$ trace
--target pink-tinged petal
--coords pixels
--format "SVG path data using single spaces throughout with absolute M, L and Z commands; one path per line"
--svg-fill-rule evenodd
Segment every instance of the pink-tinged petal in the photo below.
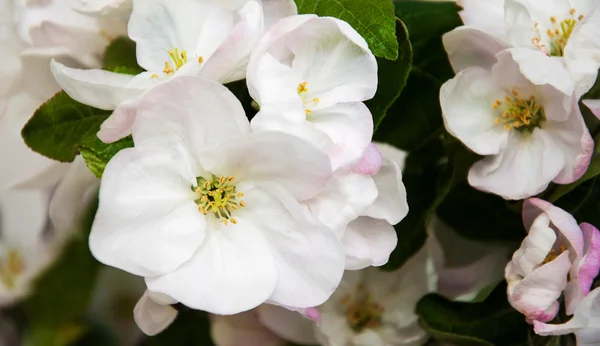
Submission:
M 113 112 L 110 117 L 105 120 L 101 125 L 99 132 L 97 134 L 98 138 L 105 143 L 112 143 L 126 137 L 131 134 L 132 129 L 136 114 L 137 114 L 137 108 L 139 104 L 139 98 L 135 98 L 121 103 Z
M 402 180 L 402 173 L 398 164 L 385 158 L 381 169 L 373 178 L 378 190 L 378 196 L 374 203 L 368 209 L 366 215 L 376 219 L 385 219 L 389 224 L 394 225 L 398 223 L 408 214 L 409 208 L 407 201 L 406 190 Z
M 521 280 L 509 281 L 507 290 L 509 303 L 517 310 L 525 315 L 526 318 L 529 322 L 535 320 L 545 322 L 552 320 L 558 311 L 559 306 L 557 301 L 566 287 L 567 283 L 567 275 L 571 267 L 571 262 L 569 258 L 569 252 L 565 251 L 554 260 L 541 266 Z
M 571 112 L 567 120 L 559 122 L 553 122 L 549 121 L 543 129 L 551 133 L 563 149 L 563 154 L 566 160 L 564 168 L 553 181 L 560 184 L 568 184 L 577 180 L 583 176 L 587 170 L 593 154 L 595 143 L 584 121 L 576 97 L 571 100 Z
M 575 263 L 576 267 L 576 275 L 571 276 L 571 281 L 565 293 L 565 301 L 567 314 L 573 314 L 575 310 L 582 300 L 589 294 L 593 281 L 597 277 L 600 270 L 600 231 L 595 227 L 588 223 L 581 223 L 580 227 L 584 237 L 584 254 L 580 261 Z
M 575 253 L 576 257 L 579 258 L 583 256 L 584 248 L 584 240 L 581 230 L 572 215 L 548 202 L 537 198 L 530 198 L 523 203 L 523 222 L 526 229 L 530 229 L 535 219 L 542 213 L 546 213 L 550 219 L 551 222 L 562 235 L 567 239 Z
M 401 171 L 404 169 L 407 156 L 408 156 L 408 152 L 397 148 L 389 144 L 385 143 L 373 142 L 383 158 L 393 162 L 397 164 Z
M 388 262 L 391 253 L 395 248 L 397 244 L 397 235 L 393 227 L 387 221 L 368 217 L 360 217 L 349 224 L 342 238 L 342 242 L 346 253 L 346 270 L 356 270 L 363 269 L 370 266 L 381 266 Z
M 380 169 L 382 165 L 382 156 L 376 146 L 372 142 L 364 152 L 362 157 L 360 161 L 351 168 L 351 172 L 358 173 L 368 175 L 373 175 L 377 173 Z
M 316 308 L 310 308 L 310 314 L 314 316 L 307 319 L 305 314 L 307 309 L 291 309 L 287 307 L 267 304 L 263 304 L 256 309 L 260 322 L 270 330 L 284 339 L 303 345 L 307 345 L 318 344 L 313 331 L 316 323 L 321 324 L 321 315 Z
M 583 104 L 587 106 L 592 112 L 596 117 L 600 118 L 600 100 L 582 100 Z
M 298 14 L 297 6 L 293 0 L 262 0 L 263 11 L 264 15 L 264 24 L 266 29 L 268 29 L 276 23 L 283 18 L 299 15 Z
M 257 309 L 233 315 L 210 315 L 211 319 L 211 337 L 216 346 L 285 346 L 286 342 L 262 324 L 258 317 Z
M 496 54 L 510 47 L 509 44 L 479 29 L 467 26 L 461 26 L 446 34 L 442 37 L 444 46 L 454 69 L 457 72 L 472 66 L 478 66 L 489 70 L 497 61 Z

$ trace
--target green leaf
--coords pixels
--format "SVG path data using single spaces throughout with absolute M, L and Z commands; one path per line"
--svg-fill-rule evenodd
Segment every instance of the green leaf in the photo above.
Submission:
M 82 154 L 92 172 L 100 178 L 106 164 L 118 151 L 124 148 L 134 146 L 130 137 L 111 144 L 106 144 L 99 140 L 97 136 L 101 124 L 107 119 L 111 112 L 94 108 L 80 103 L 72 99 L 64 92 L 59 92 L 38 109 L 22 130 L 22 135 L 27 145 L 33 150 L 52 159 L 63 162 L 72 162 L 78 153 Z
M 136 75 L 145 71 L 139 66 L 137 62 L 136 51 L 136 43 L 127 37 L 118 37 L 109 44 L 105 51 L 104 58 L 103 69 L 113 72 Z
M 454 343 L 458 345 L 513 345 L 522 344 L 527 341 L 529 326 L 522 315 L 508 304 L 506 294 L 506 283 L 502 282 L 488 297 L 485 301 L 478 303 L 453 302 L 435 294 L 431 294 L 422 298 L 417 305 L 416 312 L 420 319 L 425 330 L 435 339 Z
M 81 227 L 64 246 L 59 258 L 39 277 L 35 280 L 33 292 L 26 302 L 25 306 L 32 326 L 41 330 L 49 328 L 64 328 L 83 316 L 87 309 L 94 285 L 96 276 L 100 265 L 93 257 L 88 246 L 88 236 L 95 213 L 97 202 L 90 207 L 90 211 Z
M 148 338 L 145 344 L 147 346 L 168 346 L 175 345 L 198 346 L 214 346 L 210 334 L 210 323 L 207 313 L 190 309 L 181 305 L 177 305 L 179 312 L 175 321 L 164 331 L 156 336 Z
M 382 269 L 387 270 L 395 270 L 400 267 L 422 247 L 427 239 L 427 225 L 437 206 L 444 198 L 453 179 L 451 167 L 446 165 L 440 166 L 430 166 L 428 162 L 423 162 L 417 159 L 426 152 L 436 151 L 436 143 L 431 143 L 429 147 L 410 154 L 407 159 L 407 164 L 403 174 L 403 181 L 406 186 L 409 209 L 408 215 L 398 224 L 394 227 L 398 237 L 398 244 L 392 253 L 388 262 Z
M 585 174 L 581 178 L 574 182 L 570 184 L 564 185 L 556 185 L 550 196 L 546 198 L 548 201 L 553 203 L 563 196 L 570 192 L 583 183 L 599 175 L 600 173 L 600 136 L 598 136 L 595 141 L 595 149 L 589 166 Z
M 412 61 L 412 51 L 410 43 L 408 39 L 408 34 L 404 25 L 400 20 L 397 20 L 396 27 L 396 35 L 400 46 L 398 60 L 392 61 L 380 58 L 377 59 L 378 65 L 378 87 L 377 92 L 373 98 L 365 103 L 369 108 L 373 116 L 375 131 L 385 116 L 387 111 L 398 97 L 406 84 L 411 67 Z
M 308 14 L 312 13 L 322 16 L 329 16 L 338 18 L 347 22 L 361 35 L 365 38 L 374 55 L 391 60 L 396 60 L 398 56 L 398 44 L 395 33 L 395 18 L 392 0 L 295 0 L 300 14 Z

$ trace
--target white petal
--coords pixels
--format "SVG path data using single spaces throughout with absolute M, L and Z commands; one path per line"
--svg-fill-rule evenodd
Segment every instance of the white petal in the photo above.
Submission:
M 11 189 L 0 191 L 0 213 L 2 217 L 0 220 L 0 234 L 2 238 L 2 243 L 7 244 L 19 244 L 23 246 L 30 247 L 39 243 L 43 232 L 46 228 L 48 220 L 48 210 L 49 194 L 47 191 Z
M 495 121 L 499 114 L 492 106 L 496 100 L 504 98 L 507 92 L 495 84 L 490 72 L 478 67 L 472 67 L 461 71 L 457 75 L 442 86 L 440 93 L 440 99 L 445 127 L 453 135 L 459 139 L 472 150 L 481 155 L 497 154 L 505 144 L 507 135 L 502 126 L 497 125 Z
M 487 32 L 501 39 L 506 40 L 507 33 L 504 18 L 504 0 L 489 0 L 484 2 L 477 0 L 458 0 L 456 3 L 464 9 L 459 13 L 465 25 L 474 27 L 482 31 Z
M 87 167 L 82 157 L 78 156 L 70 167 L 66 175 L 59 184 L 53 194 L 50 203 L 49 215 L 54 227 L 59 231 L 67 231 L 72 229 L 79 220 L 82 212 L 88 208 L 92 198 L 96 197 L 96 192 L 100 185 L 100 181 L 95 176 Z
M 311 112 L 308 119 L 314 126 L 318 130 L 323 132 L 330 137 L 334 145 L 325 149 L 331 158 L 333 170 L 358 162 L 369 145 L 370 145 L 373 132 L 373 118 L 368 108 L 361 102 L 354 102 L 352 103 L 340 103 L 328 108 L 320 109 Z
M 178 313 L 176 309 L 169 305 L 162 305 L 157 303 L 150 297 L 147 290 L 137 303 L 133 311 L 134 319 L 139 328 L 148 336 L 153 336 L 161 332 L 169 326 L 175 319 Z
M 146 278 L 149 290 L 167 294 L 188 307 L 217 314 L 234 314 L 249 310 L 266 301 L 273 291 L 278 279 L 277 266 L 262 229 L 258 228 L 243 213 L 236 213 L 237 224 L 224 225 L 213 217 L 210 218 L 205 240 L 202 245 L 190 259 L 172 272 L 161 276 Z M 249 190 L 247 197 L 252 196 Z
M 388 222 L 368 217 L 360 217 L 349 224 L 342 238 L 346 254 L 346 270 L 356 270 L 365 268 L 369 266 L 381 266 L 387 262 L 391 253 L 395 248 L 397 243 L 397 236 L 395 230 Z
M 145 88 L 133 88 L 128 86 L 133 82 L 134 77 L 129 75 L 110 72 L 102 70 L 80 70 L 67 67 L 53 60 L 51 64 L 51 68 L 57 82 L 66 93 L 72 98 L 79 102 L 99 109 L 112 110 L 116 108 L 120 103 L 134 98 L 140 95 L 144 92 Z
M 596 8 L 591 14 L 587 15 L 582 23 L 576 26 L 571 35 L 564 52 L 565 61 L 570 71 L 576 86 L 575 94 L 579 98 L 589 90 L 594 85 L 600 66 L 600 7 L 596 6 Z
M 381 154 L 382 157 L 388 160 L 396 163 L 401 170 L 404 168 L 406 159 L 408 155 L 408 152 L 397 148 L 392 145 L 385 143 L 374 142 L 376 147 Z
M 588 107 L 597 118 L 600 118 L 600 100 L 583 100 L 582 102 Z
M 262 0 L 262 3 L 264 15 L 265 28 L 268 29 L 269 28 L 280 20 L 286 17 L 295 16 L 298 14 L 297 7 L 293 0 Z
M 317 196 L 305 202 L 312 214 L 321 222 L 341 236 L 348 223 L 366 212 L 369 206 L 373 204 L 378 195 L 377 188 L 373 180 L 370 176 L 348 173 L 349 174 L 336 173 L 328 183 L 324 190 Z
M 279 275 L 277 285 L 269 300 L 279 305 L 284 305 L 296 308 L 305 308 L 317 306 L 323 303 L 328 299 L 340 282 L 344 268 L 344 255 L 342 245 L 333 232 L 315 221 L 306 209 L 300 206 L 291 195 L 274 184 L 264 185 L 264 192 L 260 193 L 248 194 L 244 198 L 248 207 L 243 210 L 252 214 L 252 221 L 257 229 L 261 229 L 270 245 L 272 254 L 275 259 Z
M 256 58 L 254 64 L 249 65 L 248 74 L 248 85 L 250 90 L 254 90 L 253 97 L 261 106 L 261 109 L 265 107 L 285 107 L 302 110 L 302 115 L 305 119 L 303 99 L 298 95 L 297 88 L 302 81 L 302 77 L 295 72 L 291 67 L 286 65 L 279 61 L 269 53 L 266 53 L 261 56 Z M 253 78 L 250 76 L 257 76 Z
M 457 72 L 472 66 L 478 66 L 489 70 L 497 61 L 496 54 L 510 47 L 509 44 L 479 29 L 467 26 L 461 26 L 446 34 L 442 37 L 444 46 L 454 69 Z
M 598 329 L 598 321 L 596 316 L 593 316 L 593 312 L 597 309 L 598 300 L 599 300 L 600 289 L 595 289 L 584 299 L 575 312 L 574 316 L 568 322 L 561 324 L 547 324 L 534 321 L 534 329 L 536 334 L 545 336 L 548 335 L 560 335 L 583 331 L 584 328 L 589 326 L 592 329 Z M 592 321 L 589 317 L 593 317 Z
M 287 46 L 295 56 L 292 67 L 308 83 L 308 87 L 311 93 L 319 95 L 320 100 L 319 104 L 322 108 L 339 102 L 351 102 L 368 100 L 374 96 L 377 86 L 377 64 L 374 56 L 369 49 L 364 39 L 346 22 L 330 17 L 314 18 L 305 24 L 301 30 L 297 30 L 288 36 Z
M 112 143 L 128 136 L 131 135 L 132 129 L 136 116 L 140 98 L 136 98 L 121 103 L 117 106 L 111 115 L 102 123 L 97 135 L 99 139 L 106 143 Z
M 531 134 L 521 134 L 511 131 L 508 140 L 507 147 L 501 154 L 487 157 L 475 163 L 470 169 L 468 179 L 470 184 L 478 189 L 499 195 L 506 199 L 523 199 L 534 195 L 543 191 L 552 180 L 556 178 L 565 165 L 565 159 L 560 146 L 550 133 L 538 128 Z
M 393 225 L 399 223 L 408 213 L 408 205 L 406 197 L 406 190 L 402 180 L 402 174 L 399 166 L 394 162 L 384 159 L 383 164 L 380 170 L 373 178 L 378 190 L 378 196 L 374 203 L 368 209 L 366 215 L 378 219 L 383 219 Z
M 289 192 L 298 200 L 306 200 L 315 196 L 322 191 L 332 175 L 329 159 L 325 154 L 305 141 L 293 136 L 278 132 L 263 132 L 251 134 L 235 140 L 215 146 L 206 148 L 201 155 L 202 159 L 202 164 L 206 170 L 218 176 L 235 176 L 237 181 L 250 181 L 255 183 L 268 182 L 279 184 Z
M 137 148 L 125 149 L 119 152 L 108 164 L 103 175 L 99 199 L 99 206 L 90 236 L 90 247 L 95 257 L 101 262 L 141 276 L 150 276 L 162 274 L 173 270 L 189 259 L 204 240 L 206 223 L 205 217 L 198 210 L 194 202 L 195 196 L 191 188 L 196 182 L 196 175 L 193 165 L 182 149 L 174 146 L 148 149 Z
M 548 14 L 535 19 L 533 19 L 526 6 L 522 5 L 522 1 L 516 0 L 506 0 L 504 4 L 504 16 L 507 30 L 508 40 L 513 46 L 537 49 L 535 45 L 531 41 L 536 20 L 545 20 L 553 16 L 557 13 Z M 559 0 L 560 3 L 563 0 Z
M 153 142 L 158 138 L 169 136 L 173 136 L 178 138 L 193 151 L 198 151 L 207 145 L 223 143 L 231 140 L 249 132 L 249 124 L 241 104 L 230 91 L 219 83 L 192 76 L 181 76 L 170 80 L 150 90 L 139 100 L 133 128 L 133 137 L 137 147 L 144 146 L 146 142 Z

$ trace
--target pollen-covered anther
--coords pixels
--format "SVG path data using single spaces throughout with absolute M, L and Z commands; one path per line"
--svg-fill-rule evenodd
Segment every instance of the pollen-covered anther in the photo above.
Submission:
M 356 296 L 346 295 L 339 301 L 346 311 L 346 319 L 350 328 L 359 333 L 368 328 L 376 328 L 380 326 L 382 322 L 382 316 L 384 311 L 384 307 L 373 299 L 373 297 L 369 291 L 362 284 L 357 287 L 357 292 Z
M 165 68 L 163 72 L 168 75 L 172 75 L 173 74 L 186 63 L 188 62 L 187 52 L 184 49 L 180 52 L 178 48 L 173 49 L 175 50 L 168 50 L 168 54 L 171 60 L 171 61 L 165 61 Z M 172 61 L 173 67 L 171 64 Z
M 204 58 L 203 56 L 199 56 L 198 59 L 198 63 L 201 64 L 204 62 Z
M 494 110 L 500 110 L 500 108 L 503 104 L 502 114 L 495 119 L 495 124 L 503 124 L 504 129 L 508 131 L 514 128 L 520 131 L 528 130 L 532 132 L 535 127 L 539 127 L 545 119 L 544 109 L 536 101 L 534 95 L 528 98 L 522 98 L 516 90 L 511 90 L 512 98 L 506 95 L 504 103 L 498 99 L 491 105 Z
M 244 193 L 236 191 L 236 186 L 232 184 L 235 179 L 233 176 L 222 176 L 218 178 L 214 176 L 209 180 L 202 177 L 197 178 L 197 186 L 191 189 L 201 196 L 194 201 L 198 206 L 198 210 L 204 214 L 212 213 L 225 225 L 238 223 L 237 219 L 232 217 L 232 212 L 237 210 L 241 207 L 247 206 L 243 201 L 237 199 L 244 196 Z
M 309 84 L 305 81 L 298 85 L 297 90 L 298 94 L 299 94 L 303 93 L 308 92 L 307 84 Z
M 22 274 L 25 270 L 25 263 L 20 253 L 14 249 L 9 250 L 5 259 L 0 261 L 0 281 L 7 289 L 11 290 L 15 288 L 18 276 Z

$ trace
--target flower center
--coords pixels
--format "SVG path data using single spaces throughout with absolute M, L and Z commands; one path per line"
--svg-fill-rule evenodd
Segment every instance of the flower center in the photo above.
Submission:
M 516 90 L 512 90 L 513 97 L 506 96 L 504 102 L 498 99 L 491 105 L 494 110 L 498 110 L 503 106 L 503 111 L 501 115 L 496 118 L 495 123 L 504 125 L 504 129 L 508 131 L 513 128 L 519 131 L 527 131 L 532 132 L 536 127 L 540 127 L 542 122 L 546 119 L 543 107 L 536 102 L 535 96 L 532 96 L 528 99 L 520 97 L 520 96 Z
M 188 58 L 187 51 L 182 49 L 180 52 L 178 48 L 174 48 L 173 50 L 168 50 L 168 52 L 170 59 L 165 61 L 165 67 L 163 71 L 162 71 L 165 75 L 170 76 L 172 75 L 184 65 L 188 62 Z M 200 55 L 198 58 L 198 63 L 201 64 L 204 62 L 204 58 Z M 157 79 L 159 78 L 159 74 L 152 74 L 152 78 Z
M 558 253 L 554 248 L 550 250 L 546 257 L 542 263 L 542 265 L 553 261 L 554 260 L 567 249 L 566 248 L 564 245 L 560 245 L 559 248 Z
M 9 290 L 15 289 L 16 284 L 16 278 L 23 273 L 25 269 L 25 265 L 22 257 L 18 251 L 14 249 L 10 249 L 5 259 L 0 260 L 0 282 Z
M 563 57 L 564 53 L 564 50 L 577 23 L 583 19 L 585 15 L 581 14 L 577 15 L 576 9 L 571 9 L 567 18 L 559 22 L 556 16 L 550 17 L 550 25 L 544 34 L 548 37 L 550 46 L 548 50 L 545 44 L 541 43 L 542 38 L 542 34 L 538 23 L 535 24 L 535 29 L 539 35 L 533 37 L 532 42 L 538 49 L 551 56 Z
M 305 81 L 301 83 L 300 83 L 297 88 L 298 95 L 302 98 L 306 115 L 307 119 L 311 114 L 311 112 L 312 112 L 310 108 L 315 106 L 320 102 L 319 98 L 315 97 L 311 98 L 306 94 L 308 94 L 308 90 L 307 85 L 309 84 Z
M 385 308 L 374 300 L 369 292 L 365 289 L 364 284 L 359 284 L 355 298 L 349 294 L 343 297 L 340 303 L 346 310 L 346 316 L 347 322 L 351 329 L 358 333 L 362 332 L 365 328 L 374 328 L 380 326 L 382 323 L 382 314 Z
M 238 221 L 232 216 L 233 211 L 237 210 L 246 206 L 243 200 L 239 199 L 245 195 L 242 192 L 238 192 L 236 187 L 233 183 L 235 176 L 222 176 L 218 179 L 214 174 L 212 180 L 207 180 L 202 177 L 197 177 L 197 186 L 191 188 L 200 196 L 194 201 L 198 206 L 198 210 L 204 214 L 212 213 L 217 217 L 226 225 L 230 222 L 236 225 Z

